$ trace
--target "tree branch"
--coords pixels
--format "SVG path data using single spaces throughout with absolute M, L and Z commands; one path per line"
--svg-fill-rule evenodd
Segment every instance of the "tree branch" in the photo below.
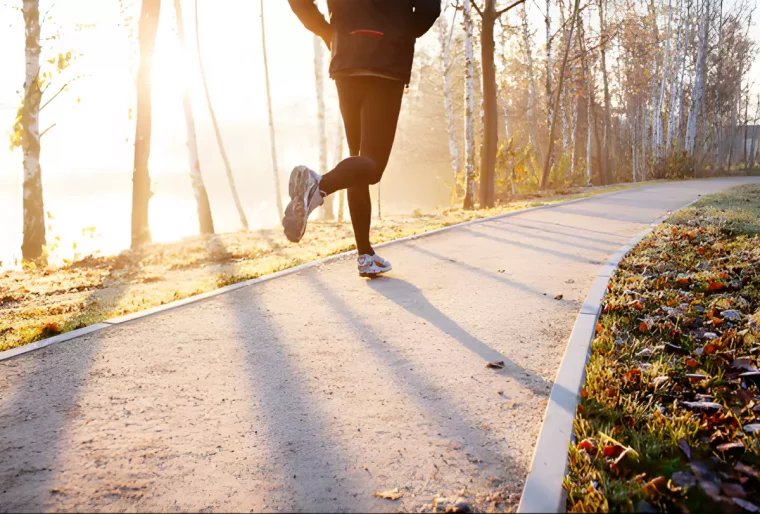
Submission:
M 478 7 L 477 3 L 473 0 L 464 0 L 466 1 L 470 1 L 472 6 L 482 18 L 483 17 L 483 13 L 481 9 Z
M 65 88 L 78 79 L 82 77 L 80 76 L 76 76 L 78 77 L 75 77 L 71 80 L 65 83 L 53 96 L 40 107 L 40 111 L 41 111 L 56 98 L 59 94 L 65 90 Z
M 527 0 L 517 0 L 505 8 L 501 10 L 496 13 L 496 18 L 498 18 L 503 14 L 523 3 Z
M 40 133 L 39 137 L 40 139 L 51 129 L 56 126 L 56 123 L 54 123 L 42 132 Z

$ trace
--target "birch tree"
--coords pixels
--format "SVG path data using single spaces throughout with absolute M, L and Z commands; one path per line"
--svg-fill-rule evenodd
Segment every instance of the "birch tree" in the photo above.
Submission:
M 465 33 L 465 73 L 464 77 L 465 83 L 465 168 L 465 193 L 463 204 L 463 209 L 473 209 L 475 205 L 475 171 L 474 154 L 475 150 L 474 137 L 475 124 L 474 115 L 474 104 L 473 63 L 474 59 L 473 44 L 473 29 L 471 13 L 471 0 L 463 0 L 463 17 Z
M 314 54 L 315 79 L 317 108 L 317 117 L 320 163 L 319 172 L 322 176 L 328 172 L 328 165 L 327 136 L 324 92 L 324 63 L 323 42 L 321 38 L 315 35 L 313 38 Z M 335 197 L 331 196 L 326 198 L 321 208 L 321 218 L 324 220 L 334 220 L 335 218 L 333 205 Z
M 454 186 L 456 191 L 457 180 L 460 164 L 459 148 L 456 135 L 456 123 L 454 109 L 454 102 L 452 90 L 452 65 L 451 40 L 454 23 L 458 11 L 455 8 L 451 28 L 449 28 L 445 15 L 441 15 L 438 20 L 436 27 L 441 51 L 440 58 L 440 65 L 443 82 L 444 106 L 447 124 L 447 128 L 449 151 L 451 161 L 452 175 Z
M 609 157 L 610 149 L 610 132 L 612 127 L 610 107 L 610 101 L 611 103 L 607 69 L 606 62 L 606 45 L 602 44 L 600 48 L 601 68 L 604 90 L 604 110 L 605 114 L 604 133 L 604 139 L 602 149 L 603 158 L 602 171 L 601 175 L 603 184 L 608 185 L 611 180 L 609 165 L 610 161 Z M 606 29 L 604 15 L 604 6 L 607 0 L 598 0 L 600 29 L 600 32 L 603 38 L 606 33 Z
M 23 228 L 22 259 L 33 261 L 41 259 L 46 241 L 42 182 L 40 160 L 40 130 L 39 119 L 42 95 L 39 82 L 40 68 L 40 21 L 39 0 L 24 0 L 22 6 L 25 29 L 25 69 L 24 94 L 20 118 L 20 136 L 23 152 Z
M 220 153 L 224 164 L 229 186 L 243 230 L 247 231 L 249 227 L 245 213 L 237 191 L 236 185 L 230 162 L 228 157 L 219 125 L 212 102 L 204 68 L 200 43 L 198 0 L 195 0 L 194 8 L 195 12 L 195 20 L 196 48 L 202 82 L 204 87 L 205 96 Z
M 138 34 L 140 53 L 140 61 L 137 76 L 137 96 L 135 142 L 133 178 L 131 244 L 133 249 L 138 248 L 152 240 L 149 225 L 149 201 L 152 195 L 148 164 L 151 147 L 152 118 L 151 79 L 154 47 L 160 12 L 160 0 L 143 0 L 138 28 Z
M 702 18 L 699 25 L 699 51 L 695 76 L 695 83 L 692 95 L 691 107 L 689 112 L 687 126 L 685 141 L 685 148 L 688 155 L 693 157 L 695 154 L 697 130 L 701 108 L 703 104 L 704 84 L 706 72 L 706 62 L 708 43 L 708 35 L 709 19 L 706 2 L 703 7 Z
M 560 69 L 557 85 L 557 89 L 553 105 L 553 111 L 555 112 L 562 96 L 562 91 L 564 76 L 578 13 L 580 0 L 575 0 L 569 31 L 568 37 L 566 38 L 565 49 Z M 549 184 L 553 144 L 557 122 L 556 117 L 552 120 L 549 136 L 548 148 L 546 154 L 541 185 L 542 189 L 546 189 Z
M 261 0 L 260 5 L 261 30 L 262 36 L 262 46 L 264 69 L 264 76 L 266 85 L 267 97 L 267 103 L 269 123 L 271 151 L 277 209 L 279 218 L 283 219 L 283 206 L 278 165 L 276 145 L 276 137 L 273 112 L 272 106 L 271 91 L 269 76 L 267 48 L 266 45 L 265 19 L 264 0 Z
M 196 202 L 199 221 L 200 234 L 214 234 L 214 226 L 207 192 L 201 171 L 190 88 L 189 84 L 186 79 L 183 84 L 183 105 L 186 125 L 189 167 L 191 182 Z M 179 40 L 183 59 L 186 67 L 190 69 L 185 36 L 181 0 L 174 0 L 177 35 Z
M 345 139 L 345 134 L 342 119 L 339 115 L 338 119 L 336 139 L 335 160 L 334 162 L 338 163 L 343 160 L 343 155 Z M 344 208 L 346 200 L 346 189 L 341 189 L 338 196 L 338 221 L 341 222 L 344 220 Z

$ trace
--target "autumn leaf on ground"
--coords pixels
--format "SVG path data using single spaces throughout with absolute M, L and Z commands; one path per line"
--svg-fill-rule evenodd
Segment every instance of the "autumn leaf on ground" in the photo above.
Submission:
M 561 293 L 555 296 L 555 300 L 562 300 L 563 298 L 563 294 Z
M 495 369 L 503 369 L 505 365 L 504 361 L 498 361 L 494 362 L 490 362 L 486 364 L 486 368 Z
M 381 492 L 377 492 L 373 493 L 373 496 L 376 497 L 395 501 L 403 497 L 403 493 L 401 493 L 397 487 L 395 489 L 387 491 Z

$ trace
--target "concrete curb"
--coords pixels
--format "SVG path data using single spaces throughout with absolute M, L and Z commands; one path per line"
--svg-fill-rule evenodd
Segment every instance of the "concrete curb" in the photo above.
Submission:
M 572 331 L 550 395 L 542 426 L 534 452 L 530 470 L 523 491 L 517 513 L 554 513 L 565 512 L 566 493 L 563 487 L 563 480 L 567 472 L 568 448 L 574 438 L 574 423 L 576 407 L 579 402 L 581 389 L 585 379 L 585 367 L 591 354 L 591 344 L 595 335 L 597 323 L 601 313 L 601 303 L 606 293 L 608 284 L 622 259 L 640 242 L 673 213 L 669 212 L 657 220 L 614 253 L 601 268 L 580 310 Z M 677 210 L 685 209 L 696 202 L 698 198 Z
M 306 263 L 261 277 L 237 283 L 204 293 L 120 317 L 110 319 L 94 325 L 42 340 L 9 350 L 0 352 L 0 362 L 55 344 L 71 340 L 115 325 L 119 325 L 174 309 L 194 303 L 203 301 L 225 293 L 303 271 L 351 256 L 357 253 L 353 250 Z M 600 198 L 618 195 L 635 190 L 645 190 L 660 184 L 654 184 L 645 186 L 636 187 L 560 202 L 523 209 L 453 225 L 431 231 L 413 235 L 375 245 L 375 249 L 406 242 L 428 237 L 459 228 L 515 216 L 539 210 L 550 209 Z

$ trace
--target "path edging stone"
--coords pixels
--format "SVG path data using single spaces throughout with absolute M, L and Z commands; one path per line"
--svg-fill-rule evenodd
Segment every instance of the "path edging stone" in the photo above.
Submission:
M 576 408 L 579 402 L 581 388 L 585 380 L 585 368 L 591 353 L 591 349 L 602 307 L 601 303 L 606 293 L 609 282 L 622 259 L 660 224 L 672 215 L 672 211 L 654 221 L 649 227 L 635 236 L 613 254 L 601 268 L 578 314 L 552 388 L 528 475 L 522 493 L 517 513 L 565 513 L 566 493 L 563 487 L 563 480 L 567 472 L 569 446 L 574 438 L 574 423 Z M 677 210 L 685 209 L 697 201 L 698 197 Z

